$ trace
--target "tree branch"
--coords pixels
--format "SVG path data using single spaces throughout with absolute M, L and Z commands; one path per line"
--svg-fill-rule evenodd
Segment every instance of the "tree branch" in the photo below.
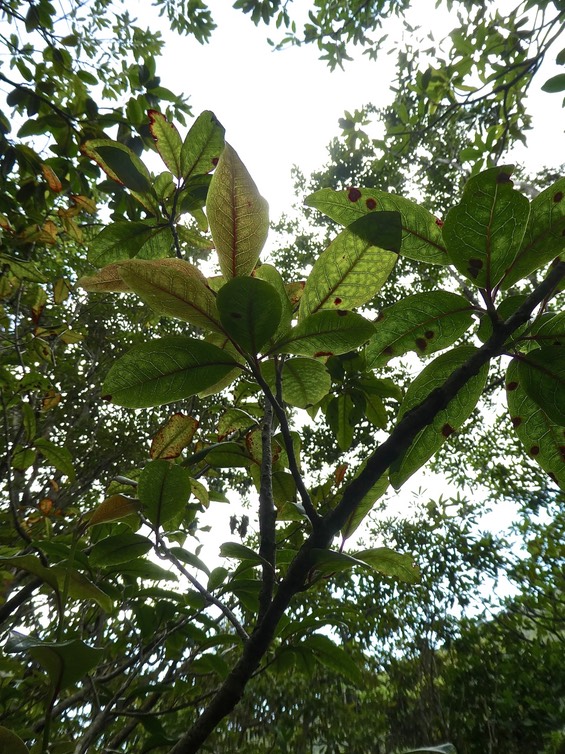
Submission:
M 408 448 L 420 431 L 431 423 L 439 411 L 443 410 L 462 388 L 488 361 L 504 352 L 504 344 L 514 331 L 527 321 L 536 307 L 555 290 L 560 281 L 565 277 L 565 262 L 559 262 L 544 281 L 537 287 L 524 303 L 463 366 L 457 369 L 440 388 L 433 391 L 422 403 L 407 414 L 395 428 L 388 439 L 372 453 L 362 473 L 346 487 L 341 503 L 322 520 L 299 550 L 262 621 L 245 645 L 242 655 L 206 709 L 192 727 L 171 750 L 169 754 L 195 754 L 224 717 L 230 713 L 242 697 L 246 685 L 269 648 L 279 621 L 296 593 L 302 589 L 312 565 L 312 550 L 322 548 L 327 548 L 368 491 L 387 470 L 394 461 Z
M 259 597 L 259 608 L 257 620 L 258 626 L 271 603 L 275 580 L 276 544 L 275 528 L 276 520 L 276 511 L 273 498 L 272 481 L 272 441 L 273 407 L 269 400 L 265 397 L 265 409 L 262 426 L 262 452 L 259 503 L 259 529 L 260 539 L 259 554 L 265 562 L 262 568 L 262 585 Z

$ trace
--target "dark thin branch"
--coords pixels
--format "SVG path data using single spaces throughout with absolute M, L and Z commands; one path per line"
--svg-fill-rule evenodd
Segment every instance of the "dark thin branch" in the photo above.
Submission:
M 262 451 L 260 485 L 259 502 L 259 531 L 260 539 L 259 554 L 265 562 L 262 567 L 262 585 L 259 597 L 259 608 L 257 621 L 259 625 L 271 602 L 275 580 L 276 546 L 276 511 L 273 498 L 272 481 L 272 445 L 273 423 L 273 405 L 265 398 L 265 408 L 262 426 Z
M 171 750 L 169 754 L 196 754 L 222 719 L 229 715 L 242 697 L 245 687 L 270 646 L 278 624 L 295 594 L 302 589 L 313 563 L 312 551 L 321 548 L 326 549 L 366 494 L 399 456 L 405 452 L 421 430 L 430 424 L 438 413 L 446 407 L 462 388 L 490 360 L 504 352 L 504 344 L 514 331 L 528 320 L 534 310 L 558 285 L 565 276 L 565 262 L 560 262 L 520 307 L 464 365 L 456 370 L 446 381 L 442 387 L 435 390 L 417 407 L 408 413 L 399 423 L 385 442 L 375 450 L 368 460 L 363 472 L 346 487 L 342 500 L 337 507 L 321 520 L 298 552 L 263 619 L 245 646 L 241 657 L 225 680 L 210 704 L 192 727 Z

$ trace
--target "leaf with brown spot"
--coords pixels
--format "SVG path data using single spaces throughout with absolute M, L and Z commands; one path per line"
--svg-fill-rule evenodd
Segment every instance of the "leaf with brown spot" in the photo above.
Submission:
M 519 369 L 519 362 L 515 359 L 509 363 L 506 375 L 506 381 L 508 385 L 515 386 L 513 390 L 507 392 L 507 399 L 508 411 L 513 418 L 512 423 L 516 434 L 526 450 L 563 490 L 565 490 L 565 458 L 563 454 L 563 428 L 551 420 L 547 414 L 531 399 L 518 381 Z M 533 447 L 540 449 L 534 454 L 530 453 Z
M 177 413 L 170 417 L 165 424 L 157 433 L 152 440 L 150 451 L 150 458 L 173 459 L 178 457 L 184 448 L 186 448 L 191 442 L 200 422 L 190 416 L 182 413 Z

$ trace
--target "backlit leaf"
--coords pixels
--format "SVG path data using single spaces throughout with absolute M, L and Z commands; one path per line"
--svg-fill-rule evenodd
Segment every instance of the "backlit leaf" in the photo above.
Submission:
M 148 113 L 150 123 L 149 127 L 158 152 L 168 169 L 178 178 L 182 175 L 181 164 L 181 157 L 182 141 L 179 133 L 174 124 L 168 121 L 165 115 L 155 110 L 149 110 Z
M 208 194 L 207 209 L 210 228 L 217 252 L 222 273 L 227 280 L 235 277 L 249 275 L 255 266 L 267 237 L 269 223 L 267 202 L 259 193 L 257 187 L 237 154 L 230 145 L 226 144 L 212 178 Z
M 471 178 L 465 186 L 461 202 L 450 210 L 446 217 L 443 229 L 443 235 L 448 251 L 449 258 L 456 268 L 478 287 L 492 290 L 502 279 L 506 271 L 514 261 L 521 247 L 530 211 L 527 198 L 514 189 L 511 179 L 513 166 L 502 166 L 487 170 Z
M 120 272 L 125 283 L 134 292 L 149 306 L 159 314 L 179 318 L 203 329 L 222 332 L 215 296 L 205 283 L 203 275 L 196 267 L 185 260 L 170 258 L 169 259 L 146 261 L 134 260 L 120 264 Z
M 485 365 L 478 374 L 472 377 L 449 403 L 446 409 L 441 410 L 429 425 L 420 431 L 407 451 L 391 467 L 390 479 L 393 486 L 397 489 L 435 453 L 449 436 L 460 427 L 473 411 L 484 389 L 488 373 L 488 365 Z M 429 364 L 424 369 L 409 385 L 398 415 L 398 422 L 409 411 L 419 405 L 435 389 L 441 387 L 448 377 L 475 353 L 476 349 L 470 346 L 460 346 L 439 356 Z
M 347 226 L 358 218 L 375 211 L 398 211 L 401 217 L 402 237 L 400 253 L 407 258 L 424 261 L 433 264 L 448 264 L 448 259 L 439 222 L 428 210 L 403 197 L 375 189 L 353 188 L 342 191 L 336 191 L 325 187 L 306 198 L 305 204 L 317 209 L 342 225 Z
M 363 682 L 363 678 L 358 666 L 349 654 L 343 649 L 334 644 L 328 637 L 320 634 L 313 634 L 304 640 L 300 646 L 313 652 L 317 659 L 320 663 L 343 675 L 356 685 L 360 686 Z
M 374 325 L 356 312 L 341 310 L 321 310 L 305 318 L 294 328 L 286 332 L 285 336 L 274 345 L 270 352 L 295 354 L 313 357 L 319 357 L 343 354 L 358 347 L 367 341 L 374 334 Z
M 282 396 L 284 401 L 290 405 L 302 408 L 306 408 L 317 403 L 329 392 L 331 384 L 331 378 L 324 365 L 319 361 L 312 359 L 299 357 L 285 361 L 282 373 Z M 264 377 L 274 392 L 276 391 L 275 371 L 273 362 L 267 362 L 262 369 Z
M 216 301 L 222 325 L 230 337 L 247 353 L 257 354 L 277 330 L 282 312 L 282 305 L 279 294 L 269 283 L 254 277 L 239 277 L 229 281 L 219 290 Z
M 199 424 L 197 420 L 190 416 L 181 413 L 177 413 L 170 417 L 164 426 L 155 435 L 151 444 L 150 455 L 151 459 L 172 459 L 178 457 L 184 448 L 189 445 Z
M 547 346 L 521 355 L 518 370 L 519 380 L 529 398 L 545 412 L 552 421 L 561 426 L 565 426 L 565 346 Z
M 95 139 L 87 142 L 82 146 L 83 153 L 97 162 L 111 179 L 140 194 L 153 192 L 151 176 L 144 164 L 131 149 L 124 144 L 106 139 Z
M 72 456 L 69 450 L 63 446 L 59 446 L 43 437 L 36 439 L 33 444 L 36 449 L 44 456 L 45 459 L 59 471 L 66 475 L 70 482 L 74 480 L 76 475 L 74 469 Z
M 413 561 L 413 557 L 409 554 L 405 554 L 397 552 L 386 547 L 369 549 L 354 553 L 355 558 L 362 561 L 378 572 L 386 576 L 405 582 L 414 584 L 419 582 L 420 578 L 420 571 Z
M 378 481 L 373 486 L 364 496 L 348 519 L 341 531 L 343 538 L 347 539 L 355 532 L 361 523 L 372 509 L 377 500 L 385 493 L 389 485 L 389 481 L 387 475 L 382 475 Z M 357 472 L 360 473 L 364 467 L 364 463 Z
M 88 526 L 92 526 L 123 519 L 131 515 L 136 514 L 139 510 L 139 501 L 121 494 L 114 494 L 105 499 L 92 513 L 88 520 Z
M 65 642 L 52 643 L 41 641 L 14 631 L 10 635 L 3 651 L 10 653 L 25 653 L 31 655 L 46 671 L 49 677 L 53 688 L 61 690 L 74 685 L 99 663 L 104 653 L 103 649 L 90 647 L 81 640 L 75 639 Z
M 565 230 L 565 178 L 561 178 L 552 185 L 537 195 L 531 202 L 531 210 L 522 244 L 516 257 L 508 269 L 502 282 L 502 288 L 507 289 L 526 276 L 549 263 L 563 251 L 563 241 Z
M 513 427 L 518 437 L 524 446 L 528 454 L 532 458 L 565 490 L 565 432 L 563 427 L 555 423 L 526 393 L 520 379 L 518 360 L 513 360 L 509 364 L 505 380 L 508 409 Z
M 163 525 L 183 511 L 185 508 L 191 493 L 191 481 L 189 473 L 185 468 L 164 460 L 153 460 L 146 465 L 141 473 L 138 483 L 138 495 L 142 505 L 144 514 L 151 523 L 156 527 Z
M 96 236 L 89 246 L 88 259 L 95 266 L 100 267 L 135 257 L 152 259 L 168 255 L 173 240 L 169 227 L 156 225 L 153 220 L 134 222 L 119 222 L 108 225 Z
M 203 390 L 217 382 L 238 366 L 236 361 L 226 352 L 209 343 L 184 336 L 169 336 L 136 346 L 113 364 L 103 385 L 103 395 L 106 399 L 123 406 L 137 408 L 161 405 L 186 398 Z
M 384 365 L 392 358 L 402 355 L 411 350 L 421 355 L 426 355 L 452 345 L 471 325 L 474 306 L 462 296 L 445 291 L 435 291 L 408 295 L 381 312 L 375 324 L 375 332 L 365 350 L 368 368 L 372 369 Z
M 362 225 L 357 233 L 356 227 L 350 226 L 339 234 L 325 251 L 318 257 L 306 282 L 300 302 L 299 315 L 300 320 L 321 309 L 340 309 L 349 310 L 369 302 L 386 281 L 392 270 L 398 257 L 397 253 L 375 245 L 373 241 L 378 239 L 381 222 L 379 215 L 388 215 L 382 221 L 383 236 L 389 236 L 389 224 L 397 225 L 398 235 L 400 230 L 397 213 L 375 213 L 362 219 Z M 367 219 L 375 224 L 373 238 L 368 232 Z
M 93 567 L 100 567 L 118 564 L 128 562 L 136 558 L 141 557 L 152 549 L 152 543 L 149 539 L 131 531 L 108 537 L 97 542 L 89 553 L 89 560 Z
M 190 129 L 183 143 L 180 158 L 181 175 L 186 181 L 191 175 L 205 174 L 211 171 L 217 164 L 224 147 L 224 136 L 225 130 L 211 111 L 204 111 L 196 119 Z

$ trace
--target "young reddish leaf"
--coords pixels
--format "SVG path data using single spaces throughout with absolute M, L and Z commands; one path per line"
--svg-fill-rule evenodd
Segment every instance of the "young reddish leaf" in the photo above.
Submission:
M 43 163 L 42 162 L 41 168 L 43 175 L 49 187 L 53 192 L 58 193 L 62 191 L 63 186 L 60 180 L 53 169 L 49 166 Z
M 174 125 L 168 121 L 165 115 L 155 110 L 149 110 L 148 114 L 150 122 L 150 130 L 158 152 L 168 169 L 178 178 L 182 176 L 181 165 L 181 157 L 182 141 L 179 133 Z
M 151 444 L 150 457 L 153 459 L 159 458 L 164 459 L 173 459 L 179 456 L 183 449 L 187 447 L 191 442 L 199 423 L 197 420 L 190 416 L 181 413 L 177 413 L 170 417 L 165 424 L 156 434 Z
M 257 187 L 237 154 L 230 145 L 226 144 L 212 178 L 208 194 L 207 209 L 210 228 L 217 252 L 222 273 L 227 280 L 235 277 L 249 275 L 255 266 L 267 237 L 269 224 L 267 201 L 259 194 Z

